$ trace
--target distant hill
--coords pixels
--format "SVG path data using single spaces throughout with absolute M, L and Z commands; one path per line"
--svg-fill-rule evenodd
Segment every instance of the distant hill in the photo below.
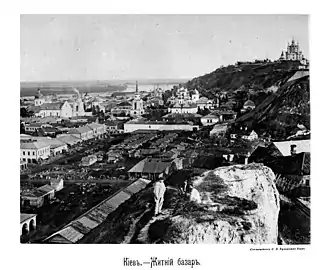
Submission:
M 298 123 L 304 124 L 308 129 L 310 126 L 310 92 L 308 71 L 299 71 L 299 61 L 286 61 L 284 62 L 274 62 L 242 63 L 219 68 L 208 74 L 193 79 L 185 84 L 188 89 L 198 88 L 202 94 L 210 98 L 214 98 L 219 93 L 225 92 L 232 93 L 238 90 L 249 92 L 250 99 L 254 101 L 257 107 L 252 111 L 237 118 L 238 125 L 247 125 L 262 133 L 266 132 L 277 138 L 283 138 L 293 133 Z M 240 100 L 239 95 L 234 95 L 240 107 L 246 100 L 247 94 L 244 100 Z M 276 91 L 268 91 L 272 89 Z
M 285 62 L 271 62 L 249 63 L 243 63 L 219 68 L 208 74 L 192 79 L 185 84 L 187 88 L 194 89 L 192 88 L 197 88 L 206 93 L 213 95 L 219 92 L 227 91 L 230 92 L 237 90 L 243 87 L 251 88 L 255 90 L 263 90 L 274 85 L 279 86 L 286 82 L 295 72 L 298 68 L 299 64 L 297 61 L 287 61 Z

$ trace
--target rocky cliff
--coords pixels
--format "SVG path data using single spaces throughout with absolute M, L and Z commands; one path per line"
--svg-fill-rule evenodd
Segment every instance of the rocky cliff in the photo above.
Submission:
M 222 167 L 209 171 L 194 179 L 195 187 L 199 192 L 202 200 L 200 204 L 192 202 L 180 195 L 176 189 L 168 187 L 165 195 L 164 214 L 156 218 L 152 217 L 153 213 L 153 206 L 152 187 L 148 187 L 125 202 L 114 212 L 109 215 L 106 221 L 81 242 L 86 243 L 175 243 L 198 244 L 203 243 L 226 244 L 277 244 L 278 233 L 279 195 L 274 183 L 275 176 L 271 169 L 260 164 L 250 164 L 248 165 L 237 165 L 226 167 Z

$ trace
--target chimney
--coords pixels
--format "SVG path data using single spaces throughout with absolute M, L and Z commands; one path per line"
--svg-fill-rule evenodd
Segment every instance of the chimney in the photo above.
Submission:
M 296 153 L 296 147 L 298 146 L 294 145 L 290 145 L 290 151 L 291 155 L 295 155 Z

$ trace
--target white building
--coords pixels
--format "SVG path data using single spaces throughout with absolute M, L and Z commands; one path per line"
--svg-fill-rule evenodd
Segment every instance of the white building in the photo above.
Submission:
M 202 125 L 205 126 L 213 125 L 219 122 L 219 117 L 216 116 L 211 114 L 209 114 L 207 115 L 202 117 L 201 120 Z
M 247 140 L 252 141 L 258 139 L 258 135 L 253 129 L 252 131 L 242 135 L 241 138 Z
M 69 118 L 73 116 L 73 113 L 72 108 L 68 102 L 66 100 L 65 102 L 47 103 L 42 104 L 40 107 L 40 110 L 37 114 L 36 112 L 36 116 L 41 117 L 47 117 L 52 116 L 64 118 Z
M 20 156 L 21 160 L 26 161 L 29 163 L 37 163 L 40 159 L 42 160 L 47 159 L 50 155 L 50 146 L 49 142 L 44 141 L 40 141 L 33 140 L 29 141 L 25 141 L 20 143 Z
M 197 113 L 198 109 L 196 104 L 192 103 L 192 104 L 187 103 L 183 104 L 176 103 L 173 107 L 169 107 L 168 110 L 169 113 L 180 113 L 178 114 L 190 113 L 194 114 Z

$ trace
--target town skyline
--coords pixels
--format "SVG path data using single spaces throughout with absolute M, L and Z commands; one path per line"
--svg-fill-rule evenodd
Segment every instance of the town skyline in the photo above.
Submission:
M 298 41 L 305 56 L 309 59 L 308 28 L 308 15 L 302 15 L 92 15 L 21 15 L 21 82 L 74 81 L 148 80 L 164 80 L 168 78 L 186 80 L 211 72 L 223 65 L 233 64 L 237 61 L 250 61 L 268 58 L 274 60 L 279 58 L 282 50 L 286 50 L 287 44 L 293 38 Z

